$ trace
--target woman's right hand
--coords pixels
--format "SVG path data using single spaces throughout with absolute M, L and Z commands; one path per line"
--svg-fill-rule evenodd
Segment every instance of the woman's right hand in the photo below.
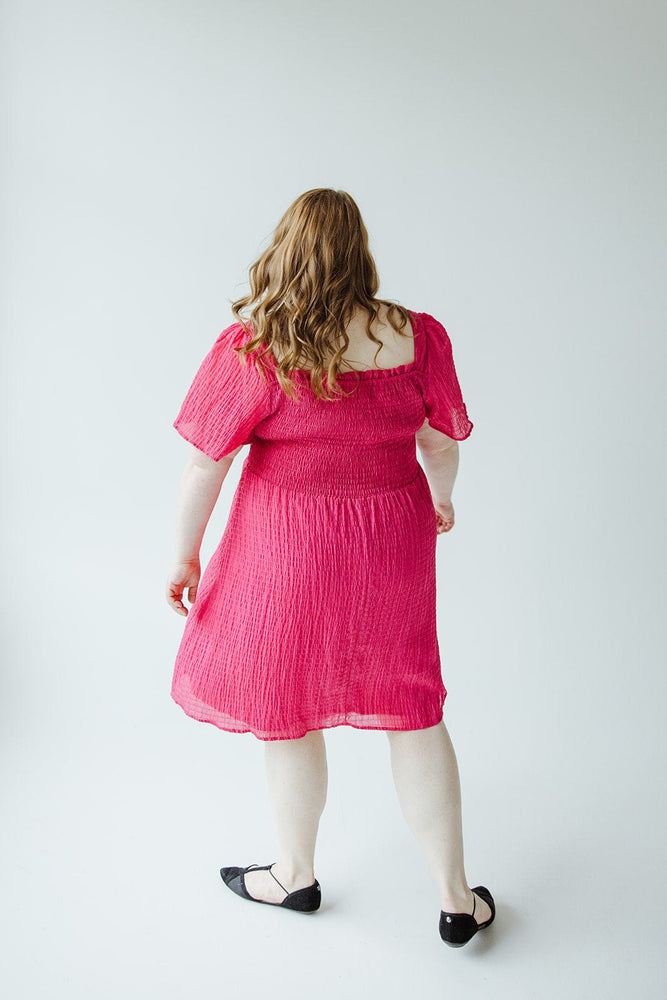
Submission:
M 450 531 L 454 524 L 455 519 L 453 506 L 450 500 L 442 502 L 435 502 L 434 504 L 436 515 L 436 524 L 437 534 L 439 534 Z

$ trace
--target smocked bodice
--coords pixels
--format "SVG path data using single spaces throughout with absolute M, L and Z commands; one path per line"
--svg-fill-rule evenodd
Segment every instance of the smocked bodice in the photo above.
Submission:
M 308 386 L 304 386 L 298 402 L 288 398 L 281 389 L 276 390 L 276 410 L 255 428 L 246 464 L 249 470 L 287 488 L 333 495 L 353 496 L 403 487 L 420 472 L 416 454 L 415 433 L 424 422 L 424 406 L 420 388 L 414 369 L 402 372 L 373 370 L 373 378 L 343 377 L 340 382 L 351 395 L 334 400 L 317 400 Z

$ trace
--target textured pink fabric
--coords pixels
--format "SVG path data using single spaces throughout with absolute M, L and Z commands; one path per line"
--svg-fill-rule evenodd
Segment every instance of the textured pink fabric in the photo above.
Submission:
M 289 400 L 270 372 L 265 383 L 249 357 L 244 368 L 232 348 L 247 338 L 239 322 L 221 332 L 196 374 L 173 425 L 185 439 L 216 461 L 242 444 L 250 444 L 222 537 L 201 578 L 196 599 L 189 611 L 174 668 L 171 696 L 189 716 L 233 732 L 250 732 L 262 740 L 299 738 L 310 730 L 346 725 L 362 729 L 409 730 L 429 727 L 441 721 L 445 696 L 436 629 L 436 518 L 427 478 L 417 459 L 415 435 L 427 415 L 431 425 L 460 441 L 473 430 L 463 402 L 447 331 L 432 315 L 410 311 L 415 338 L 415 361 L 394 368 L 342 373 L 338 384 L 352 395 L 331 402 L 314 398 L 306 371 L 294 373 L 300 401 Z

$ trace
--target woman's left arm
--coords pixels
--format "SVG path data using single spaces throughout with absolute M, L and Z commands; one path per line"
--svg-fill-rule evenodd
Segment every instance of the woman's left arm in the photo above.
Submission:
M 216 461 L 191 444 L 191 453 L 182 476 L 178 493 L 175 535 L 175 560 L 166 583 L 166 599 L 172 610 L 187 617 L 188 610 L 183 603 L 183 593 L 187 588 L 189 603 L 194 603 L 201 573 L 199 552 L 207 525 L 218 498 L 224 480 L 235 456 L 243 445 Z

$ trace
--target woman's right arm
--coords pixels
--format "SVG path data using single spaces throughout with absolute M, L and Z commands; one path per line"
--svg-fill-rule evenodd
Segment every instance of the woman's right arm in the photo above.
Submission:
M 437 534 L 450 530 L 454 523 L 454 511 L 451 500 L 452 492 L 458 470 L 459 460 L 458 442 L 430 425 L 427 419 L 416 434 L 416 440 L 422 459 L 422 463 L 432 495 L 437 517 Z

